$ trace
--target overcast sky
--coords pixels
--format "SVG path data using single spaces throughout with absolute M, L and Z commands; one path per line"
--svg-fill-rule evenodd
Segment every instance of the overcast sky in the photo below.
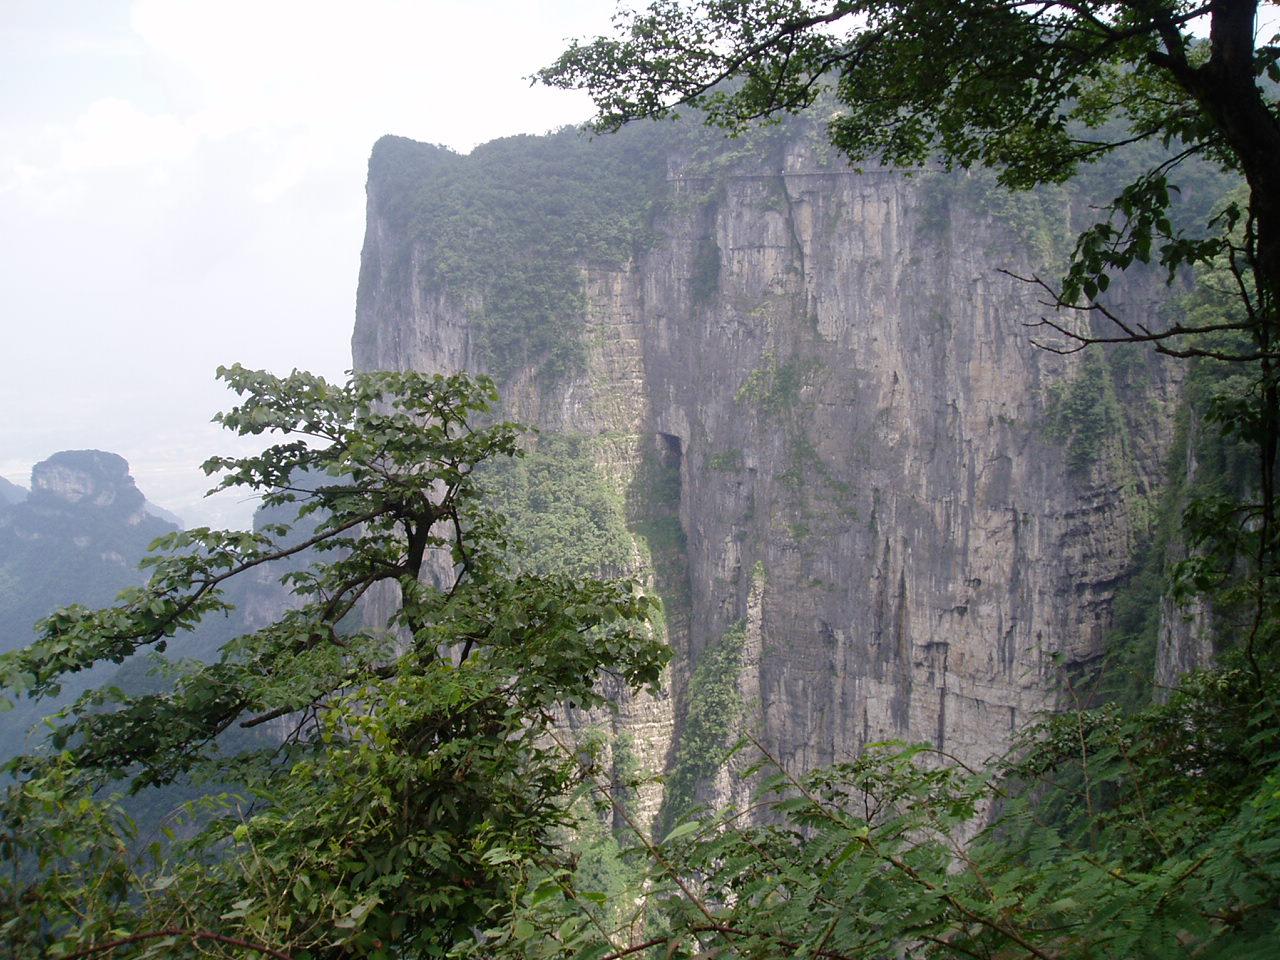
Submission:
M 231 396 L 212 379 L 217 364 L 237 361 L 282 372 L 297 367 L 340 378 L 349 365 L 368 153 L 379 135 L 393 133 L 462 150 L 500 136 L 548 129 L 587 118 L 591 108 L 583 95 L 530 87 L 526 76 L 555 57 L 568 37 L 602 32 L 608 26 L 613 0 L 359 0 L 134 0 L 0 0 L 0 350 L 0 475 L 27 486 L 31 464 L 59 449 L 97 447 L 125 455 L 144 494 L 193 523 L 247 522 L 251 504 L 200 502 L 206 482 L 194 467 L 208 455 L 232 449 L 208 419 Z
M 216 365 L 238 361 L 284 373 L 295 366 L 339 378 L 347 368 L 363 222 L 365 165 L 373 141 L 388 132 L 464 150 L 498 136 L 545 130 L 587 118 L 591 110 L 584 95 L 531 87 L 525 77 L 554 58 L 568 37 L 599 34 L 608 27 L 614 0 L 74 0 L 0 0 L 0 357 L 0 476 L 27 485 L 31 464 L 60 449 L 96 447 L 124 454 L 145 494 L 194 523 L 247 523 L 252 504 L 199 499 L 206 483 L 195 466 L 212 453 L 233 449 L 209 419 L 230 397 L 212 378 Z

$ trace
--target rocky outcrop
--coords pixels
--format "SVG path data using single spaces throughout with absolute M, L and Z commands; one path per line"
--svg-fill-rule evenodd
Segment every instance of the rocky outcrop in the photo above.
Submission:
M 34 624 L 60 607 L 75 604 L 98 608 L 112 604 L 122 589 L 145 582 L 147 573 L 138 567 L 154 539 L 180 529 L 175 517 L 150 503 L 137 487 L 124 457 L 97 449 L 58 452 L 32 467 L 30 494 L 15 504 L 0 507 L 0 652 L 26 645 L 35 638 Z M 279 577 L 312 561 L 312 556 L 298 556 L 291 564 L 266 564 L 229 583 L 224 596 L 234 611 L 207 619 L 191 634 L 181 634 L 168 642 L 170 652 L 180 658 L 212 659 L 231 638 L 271 622 L 295 602 Z M 70 674 L 63 679 L 61 695 L 41 701 L 20 700 L 0 725 L 0 760 L 33 743 L 27 731 L 43 735 L 36 722 L 98 684 L 109 683 L 131 691 L 154 689 L 163 684 L 153 675 L 149 649 L 119 665 L 104 662 L 89 670 Z M 290 511 L 259 512 L 255 524 L 293 520 Z
M 121 588 L 142 578 L 136 567 L 152 540 L 177 527 L 150 515 L 144 495 L 137 489 L 124 458 L 101 450 L 58 452 L 33 467 L 30 494 L 20 502 L 0 508 L 0 651 L 30 642 L 34 622 L 60 606 L 74 602 L 97 605 L 109 603 Z
M 1063 677 L 1083 670 L 1103 653 L 1115 588 L 1124 582 L 1167 456 L 1169 411 L 1179 396 L 1178 370 L 1142 355 L 1061 356 L 1035 347 L 1028 326 L 1044 312 L 1034 285 L 1013 278 L 1051 269 L 1056 237 L 1084 200 L 1063 192 L 1031 197 L 1034 218 L 992 214 L 985 182 L 961 175 L 857 171 L 826 159 L 812 134 L 792 129 L 761 152 L 695 149 L 675 141 L 633 255 L 621 263 L 580 262 L 580 309 L 552 320 L 576 330 L 584 349 L 580 366 L 552 379 L 531 358 L 502 383 L 511 414 L 544 428 L 593 437 L 601 470 L 626 498 L 629 524 L 644 545 L 644 518 L 664 509 L 679 521 L 678 560 L 661 565 L 655 584 L 666 600 L 669 635 L 678 652 L 670 701 L 625 705 L 621 725 L 645 730 L 644 756 L 660 768 L 677 756 L 666 731 L 679 739 L 687 680 L 705 647 L 745 624 L 748 643 L 738 682 L 749 720 L 769 750 L 795 768 L 838 760 L 882 739 L 926 740 L 966 761 L 979 762 L 1004 749 L 1022 724 L 1060 701 Z M 424 158 L 415 179 L 413 152 L 435 150 L 388 138 L 375 148 L 353 352 L 356 369 L 475 370 L 492 361 L 476 345 L 487 327 L 485 287 L 442 281 L 429 221 L 412 217 L 412 190 L 431 192 L 439 157 Z M 1150 316 L 1164 294 L 1160 285 L 1137 282 L 1114 296 L 1115 309 Z M 654 461 L 666 464 L 680 480 L 665 502 L 646 485 Z M 538 186 L 518 181 L 500 184 L 510 194 Z M 654 576 L 642 549 L 636 572 Z
M 33 467 L 30 503 L 32 507 L 62 508 L 76 506 L 106 510 L 130 523 L 139 523 L 144 512 L 145 498 L 138 490 L 130 474 L 127 461 L 117 454 L 96 450 L 76 450 L 56 453 Z

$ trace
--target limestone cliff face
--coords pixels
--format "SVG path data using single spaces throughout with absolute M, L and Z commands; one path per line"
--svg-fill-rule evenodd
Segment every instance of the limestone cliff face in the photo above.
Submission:
M 1042 316 L 1036 288 L 998 271 L 1045 272 L 1048 252 L 983 207 L 965 177 L 854 170 L 823 161 L 811 138 L 796 135 L 762 159 L 707 165 L 674 148 L 642 242 L 624 264 L 581 263 L 581 312 L 557 321 L 577 325 L 586 356 L 579 369 L 552 381 L 527 363 L 502 384 L 512 414 L 542 428 L 595 437 L 600 469 L 635 503 L 643 503 L 647 462 L 678 472 L 679 556 L 660 564 L 639 550 L 636 572 L 656 571 L 678 657 L 670 700 L 627 706 L 620 721 L 656 765 L 670 764 L 678 751 L 689 677 L 704 649 L 737 626 L 747 635 L 737 683 L 751 723 L 781 759 L 800 768 L 835 760 L 888 737 L 930 741 L 967 761 L 981 761 L 1006 747 L 1017 728 L 1062 697 L 1062 679 L 1102 654 L 1114 590 L 1124 579 L 1168 450 L 1167 414 L 1178 395 L 1177 369 L 1143 358 L 1060 356 L 1034 347 L 1026 324 Z M 476 335 L 485 313 L 484 292 L 440 282 L 421 232 L 404 213 L 404 187 L 379 178 L 379 153 L 432 149 L 386 140 L 375 150 L 354 348 L 356 369 L 457 370 L 484 366 Z M 1115 304 L 1132 315 L 1152 313 L 1162 290 L 1136 283 Z M 433 164 L 423 161 L 417 189 L 433 190 Z M 1069 223 L 1071 201 L 1063 195 L 1057 215 Z

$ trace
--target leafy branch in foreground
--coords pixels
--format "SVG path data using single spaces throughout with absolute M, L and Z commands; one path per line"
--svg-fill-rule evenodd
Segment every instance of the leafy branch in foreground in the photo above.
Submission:
M 752 809 L 705 812 L 680 824 L 660 844 L 634 833 L 640 874 L 607 926 L 588 908 L 596 896 L 566 873 L 532 879 L 514 916 L 492 926 L 470 956 L 594 960 L 794 956 L 849 960 L 908 955 L 921 958 L 1074 957 L 1116 958 L 1270 957 L 1280 928 L 1280 745 L 1273 712 L 1240 670 L 1193 675 L 1168 703 L 1127 719 L 1110 710 L 1062 715 L 1029 730 L 1019 750 L 987 771 L 973 771 L 927 746 L 875 745 L 857 759 L 801 775 L 791 773 L 751 737 L 735 748 L 756 751 L 759 792 Z
M 485 460 L 517 454 L 515 424 L 485 422 L 497 394 L 488 379 L 384 373 L 358 375 L 342 386 L 300 372 L 282 378 L 234 367 L 219 372 L 244 399 L 219 420 L 238 434 L 281 436 L 258 457 L 210 459 L 205 470 L 223 472 L 219 489 L 242 488 L 298 515 L 296 524 L 266 524 L 256 532 L 193 530 L 161 538 L 147 564 L 151 579 L 105 611 L 70 607 L 43 620 L 35 644 L 0 659 L 0 676 L 9 695 L 47 696 L 67 673 L 157 649 L 229 607 L 228 583 L 289 559 L 284 578 L 297 603 L 270 624 L 227 643 L 216 663 L 183 665 L 171 691 L 134 695 L 110 688 L 86 694 L 58 716 L 45 751 L 13 760 L 2 806 L 9 829 L 0 845 L 0 936 L 10 956 L 86 956 L 127 947 L 141 957 L 257 953 L 289 957 L 441 956 L 509 898 L 507 863 L 556 857 L 578 764 L 548 747 L 545 734 L 559 708 L 603 706 L 598 680 L 608 673 L 627 689 L 656 684 L 669 653 L 646 625 L 652 602 L 632 583 L 513 572 L 503 523 L 480 503 L 473 472 Z M 196 838 L 139 851 L 132 822 L 101 791 L 115 779 L 136 790 L 190 778 L 234 785 L 253 801 L 207 800 Z M 377 593 L 386 621 L 360 624 L 360 601 Z M 232 735 L 264 728 L 271 736 Z

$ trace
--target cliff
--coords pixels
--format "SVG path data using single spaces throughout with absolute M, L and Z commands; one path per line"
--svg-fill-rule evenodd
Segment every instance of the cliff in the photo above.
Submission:
M 1069 695 L 1064 681 L 1085 674 L 1104 654 L 1117 589 L 1127 582 L 1166 468 L 1181 371 L 1137 351 L 1060 356 L 1033 346 L 1029 326 L 1045 312 L 1034 286 L 1008 275 L 1053 274 L 1071 225 L 1100 199 L 1064 189 L 1011 197 L 982 176 L 851 169 L 829 156 L 810 126 L 796 123 L 735 144 L 680 127 L 636 127 L 589 143 L 571 134 L 496 142 L 465 156 L 391 137 L 374 147 L 353 350 L 356 369 L 489 370 L 497 376 L 512 416 L 573 439 L 575 455 L 540 448 L 550 474 L 589 471 L 614 495 L 613 513 L 596 526 L 622 525 L 632 539 L 599 567 L 646 576 L 665 601 L 665 628 L 678 653 L 669 700 L 625 704 L 613 724 L 631 762 L 668 771 L 668 806 L 739 788 L 707 760 L 743 723 L 786 763 L 802 768 L 839 759 L 882 739 L 926 740 L 970 763 L 1004 750 L 1020 726 Z M 1138 280 L 1112 298 L 1129 316 L 1152 316 L 1169 293 L 1159 282 Z M 513 511 L 558 517 L 553 505 L 513 497 Z M 641 802 L 650 814 L 659 800 L 651 788 Z

